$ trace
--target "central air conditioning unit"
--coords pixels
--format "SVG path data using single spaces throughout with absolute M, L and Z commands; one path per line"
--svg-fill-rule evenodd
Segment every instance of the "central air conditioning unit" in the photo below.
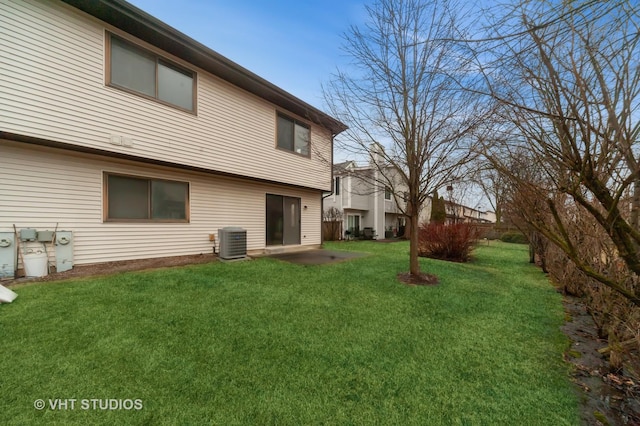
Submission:
M 238 227 L 226 227 L 218 230 L 219 252 L 219 257 L 222 259 L 237 259 L 246 257 L 247 245 L 246 230 Z

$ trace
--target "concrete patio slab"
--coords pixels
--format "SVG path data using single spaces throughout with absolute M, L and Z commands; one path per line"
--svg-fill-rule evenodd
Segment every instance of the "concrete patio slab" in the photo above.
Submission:
M 293 263 L 305 265 L 316 265 L 340 262 L 355 258 L 366 256 L 367 254 L 363 253 L 340 251 L 333 251 L 321 249 L 311 249 L 313 250 L 308 250 L 286 253 L 273 254 L 268 256 L 277 259 Z

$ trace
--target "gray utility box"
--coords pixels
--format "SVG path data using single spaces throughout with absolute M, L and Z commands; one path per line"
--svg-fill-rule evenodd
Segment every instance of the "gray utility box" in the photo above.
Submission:
M 15 273 L 17 265 L 17 245 L 15 239 L 15 234 L 12 232 L 0 232 L 0 279 L 7 278 L 15 278 Z
M 72 269 L 73 265 L 73 238 L 72 231 L 57 231 L 55 234 L 55 248 L 56 268 L 56 272 L 63 272 Z
M 42 242 L 51 242 L 53 241 L 54 231 L 45 230 L 43 231 L 37 231 L 37 241 Z
M 226 227 L 218 230 L 219 252 L 219 257 L 222 259 L 237 259 L 246 257 L 247 243 L 246 230 L 238 227 Z
M 37 232 L 35 229 L 29 228 L 25 228 L 20 230 L 20 240 L 25 242 L 30 241 L 36 241 L 37 237 Z

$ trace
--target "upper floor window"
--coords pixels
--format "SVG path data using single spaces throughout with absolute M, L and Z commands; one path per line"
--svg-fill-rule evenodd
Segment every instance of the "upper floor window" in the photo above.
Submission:
M 105 221 L 154 221 L 177 222 L 189 222 L 188 207 L 189 184 L 185 182 L 171 181 L 110 174 L 105 174 Z
M 112 86 L 157 100 L 170 105 L 193 112 L 195 108 L 195 76 L 193 72 L 184 69 L 154 54 L 109 33 L 108 37 L 109 45 L 107 83 Z
M 335 184 L 334 191 L 335 195 L 340 195 L 340 177 L 338 176 L 336 177 L 335 178 Z
M 281 114 L 278 114 L 277 119 L 277 146 L 280 148 L 303 155 L 308 156 L 310 155 L 310 127 L 306 124 Z
M 385 187 L 385 194 L 384 196 L 385 200 L 391 200 L 391 189 L 389 187 Z

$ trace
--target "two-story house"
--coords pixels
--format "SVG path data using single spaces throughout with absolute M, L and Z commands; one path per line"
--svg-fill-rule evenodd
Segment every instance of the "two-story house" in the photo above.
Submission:
M 227 225 L 246 229 L 249 254 L 275 247 L 319 246 L 321 242 L 322 195 L 332 188 L 331 162 L 334 136 L 345 129 L 345 125 L 123 0 L 0 0 L 0 232 L 26 228 L 72 230 L 76 264 L 203 253 L 212 251 L 209 236 Z
M 405 207 L 404 194 L 406 190 L 392 168 L 386 168 L 386 174 L 390 179 L 383 178 L 380 171 L 371 163 L 366 166 L 359 166 L 353 161 L 334 164 L 334 180 L 333 193 L 325 199 L 324 206 L 325 211 L 335 208 L 342 213 L 342 228 L 348 237 L 359 236 L 367 228 L 371 228 L 376 238 L 382 239 L 402 235 L 406 222 L 406 216 L 402 213 Z M 430 200 L 428 200 L 421 213 L 421 221 L 424 221 L 430 211 Z
M 365 166 L 358 166 L 354 160 L 333 165 L 334 175 L 333 193 L 326 198 L 324 205 L 325 212 L 332 208 L 337 209 L 342 215 L 341 220 L 342 238 L 361 237 L 365 228 L 370 228 L 378 239 L 402 236 L 407 219 L 404 213 L 406 206 L 404 199 L 407 189 L 393 167 L 377 168 L 374 160 Z M 495 213 L 466 206 L 445 199 L 446 219 L 447 223 L 495 223 Z M 432 199 L 429 195 L 422 206 L 419 217 L 419 224 L 427 223 L 431 220 Z

